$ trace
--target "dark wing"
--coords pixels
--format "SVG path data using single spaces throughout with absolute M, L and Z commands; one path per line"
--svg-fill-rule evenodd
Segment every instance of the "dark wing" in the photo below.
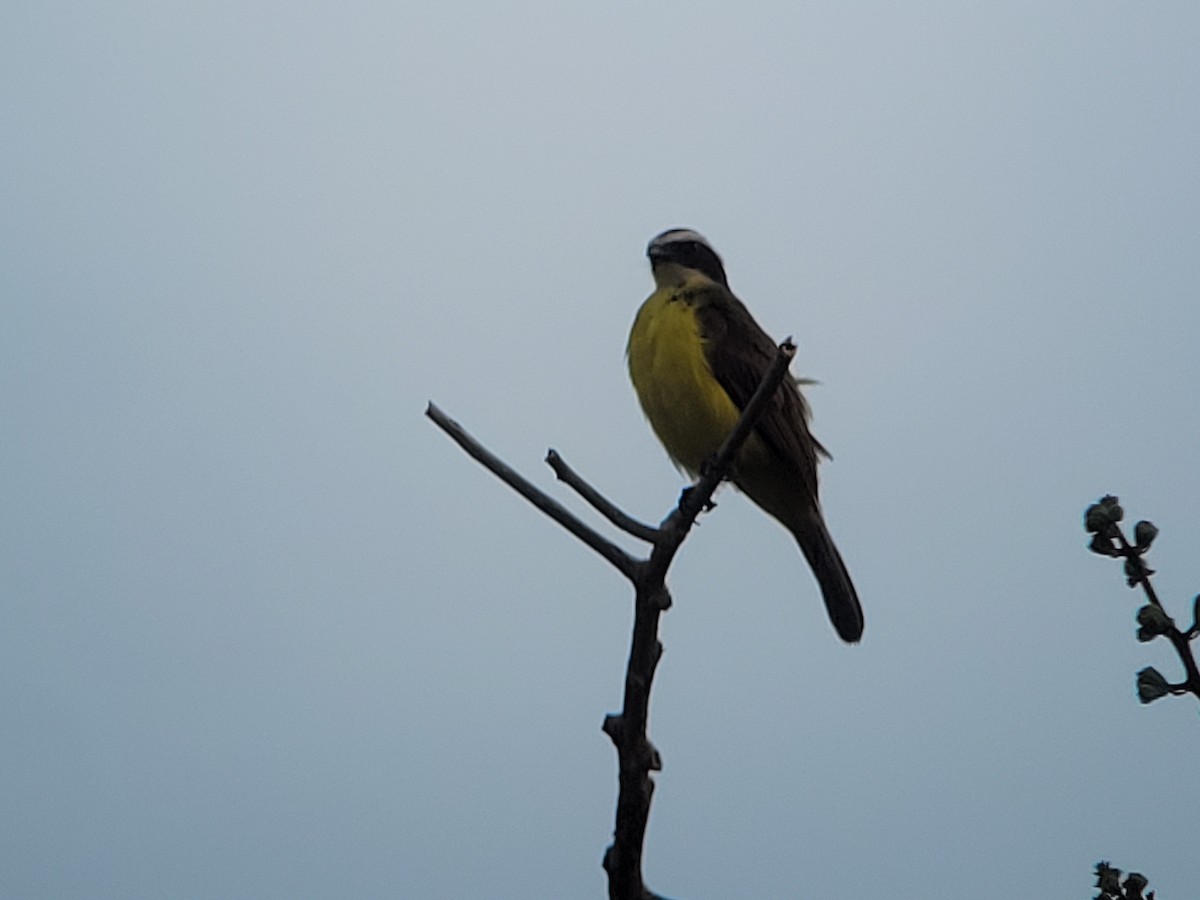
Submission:
M 705 353 L 715 377 L 739 409 L 745 408 L 776 356 L 777 346 L 753 318 L 747 308 L 728 290 L 717 284 L 699 289 L 687 299 L 694 305 L 705 343 Z M 757 425 L 756 432 L 801 478 L 815 501 L 817 495 L 817 453 L 828 455 L 810 433 L 808 427 L 808 407 L 794 380 L 790 377 L 784 380 Z

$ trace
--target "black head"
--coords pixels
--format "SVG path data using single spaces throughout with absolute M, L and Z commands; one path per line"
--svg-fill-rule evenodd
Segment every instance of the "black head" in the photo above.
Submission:
M 655 237 L 648 246 L 647 253 L 653 270 L 665 265 L 674 265 L 698 271 L 712 280 L 728 289 L 728 283 L 721 259 L 706 240 L 698 233 L 693 230 L 680 228 L 666 231 Z

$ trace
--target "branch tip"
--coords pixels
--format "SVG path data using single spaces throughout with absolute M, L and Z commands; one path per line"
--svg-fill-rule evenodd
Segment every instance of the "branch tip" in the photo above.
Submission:
M 628 578 L 633 578 L 637 569 L 637 561 L 614 543 L 601 536 L 559 503 L 540 490 L 485 447 L 431 402 L 426 414 L 469 455 L 520 494 L 527 500 L 604 558 Z

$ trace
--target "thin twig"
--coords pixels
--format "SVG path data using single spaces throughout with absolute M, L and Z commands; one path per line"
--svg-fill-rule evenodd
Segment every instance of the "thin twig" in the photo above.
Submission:
M 1149 601 L 1154 605 L 1162 609 L 1163 607 L 1150 580 L 1151 571 L 1144 561 L 1138 549 L 1129 544 L 1120 528 L 1113 523 L 1109 535 L 1114 538 L 1130 568 L 1131 576 L 1135 583 L 1140 583 Z
M 773 398 L 798 350 L 790 337 L 779 346 L 775 359 L 741 415 L 737 424 L 720 449 L 714 461 L 698 484 L 695 498 L 689 495 L 688 500 L 694 500 L 698 512 L 709 500 L 716 487 L 728 472 L 733 459 L 754 429 L 766 406 Z
M 636 578 L 641 564 L 615 544 L 598 534 L 559 503 L 546 495 L 484 447 L 430 401 L 426 414 L 432 420 L 469 454 L 533 504 L 602 556 L 630 579 Z
M 569 466 L 555 450 L 550 449 L 545 460 L 555 473 L 558 479 L 567 484 L 615 526 L 628 533 L 648 543 L 654 543 L 659 538 L 659 530 L 631 517 L 602 495 Z

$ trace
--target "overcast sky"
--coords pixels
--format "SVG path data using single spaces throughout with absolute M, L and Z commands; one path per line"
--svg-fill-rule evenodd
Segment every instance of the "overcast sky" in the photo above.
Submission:
M 1106 491 L 1163 529 L 1151 559 L 1167 607 L 1184 621 L 1199 585 L 1200 8 L 1193 2 L 927 3 L 218 3 L 10 4 L 0 26 L 0 298 L 0 680 L 0 895 L 16 898 L 599 898 L 616 797 L 615 754 L 599 725 L 620 704 L 632 594 L 615 572 L 460 452 L 422 414 L 432 399 L 506 460 L 579 510 L 541 461 L 550 446 L 617 502 L 647 521 L 666 515 L 683 484 L 643 420 L 623 367 L 627 328 L 651 286 L 644 243 L 665 227 L 696 227 L 722 252 L 733 288 L 775 337 L 796 336 L 818 437 L 836 457 L 821 469 L 825 515 L 857 584 L 868 624 L 860 647 L 840 644 L 790 536 L 730 489 L 676 559 L 650 731 L 664 758 L 645 850 L 649 885 L 673 898 L 1090 897 L 1096 860 L 1146 872 L 1162 898 L 1195 897 L 1200 720 L 1192 697 L 1139 706 L 1134 673 L 1147 664 L 1181 677 L 1166 642 L 1140 646 L 1119 564 L 1086 553 L 1082 509 Z

